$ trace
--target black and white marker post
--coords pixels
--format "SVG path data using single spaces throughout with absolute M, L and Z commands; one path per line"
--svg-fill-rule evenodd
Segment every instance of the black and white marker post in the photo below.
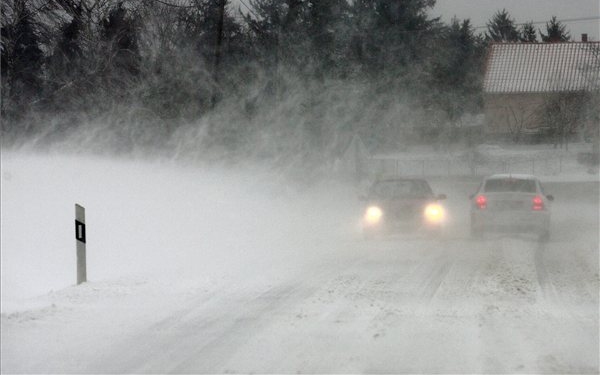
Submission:
M 77 285 L 87 281 L 86 268 L 86 238 L 85 215 L 85 208 L 79 205 L 80 204 L 75 204 L 75 233 L 76 243 L 77 265 Z

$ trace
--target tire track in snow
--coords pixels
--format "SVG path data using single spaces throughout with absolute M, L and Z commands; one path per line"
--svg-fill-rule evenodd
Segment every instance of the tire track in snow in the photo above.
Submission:
M 598 263 L 597 259 L 590 261 L 589 253 L 585 256 L 587 241 L 574 242 L 552 241 L 545 244 L 540 244 L 536 250 L 535 259 L 537 278 L 542 298 L 557 308 L 563 309 L 568 306 L 574 307 L 586 305 L 598 305 L 598 276 L 597 272 Z M 592 248 L 592 254 L 598 254 Z
M 450 258 L 447 254 L 443 254 L 432 268 L 431 271 L 424 282 L 421 290 L 419 294 L 423 302 L 430 302 L 435 296 L 454 264 L 455 260 Z
M 543 299 L 549 302 L 553 302 L 557 301 L 557 295 L 556 290 L 549 276 L 545 261 L 545 255 L 547 252 L 547 245 L 543 243 L 539 243 L 535 250 L 534 260 L 536 273 L 536 278 L 541 295 Z
M 323 288 L 324 281 L 332 277 L 330 268 L 321 267 L 316 273 L 311 274 L 309 279 L 294 279 L 258 292 L 233 286 L 231 291 L 226 288 L 222 288 L 211 293 L 212 298 L 201 296 L 192 300 L 187 307 L 177 311 L 174 315 L 161 320 L 119 341 L 109 352 L 104 354 L 91 368 L 103 368 L 106 372 L 133 373 L 156 372 L 201 372 L 220 373 L 236 370 L 223 367 L 248 341 L 257 336 L 281 317 L 295 314 L 295 306 L 301 305 L 312 296 Z M 352 257 L 335 272 L 343 272 L 363 260 Z
M 515 287 L 514 280 L 519 280 L 518 273 L 515 273 L 514 264 L 520 257 L 513 259 L 517 254 L 506 246 L 514 245 L 512 241 L 501 235 L 492 239 L 486 239 L 485 244 L 488 254 L 485 278 L 487 287 L 491 293 L 489 298 L 483 299 L 478 315 L 481 343 L 479 356 L 482 372 L 487 373 L 495 372 L 504 373 L 523 371 L 522 365 L 517 363 L 522 362 L 518 354 L 523 352 L 523 342 L 521 332 L 512 328 L 507 322 L 505 318 L 513 312 L 506 310 L 507 299 L 519 299 L 518 287 Z
M 248 354 L 248 345 L 258 340 L 273 327 L 294 317 L 296 319 L 303 314 L 297 313 L 316 295 L 323 292 L 328 281 L 333 278 L 338 279 L 344 275 L 353 274 L 353 270 L 357 270 L 357 265 L 363 264 L 365 259 L 352 256 L 342 263 L 336 263 L 333 270 L 328 266 L 319 268 L 319 272 L 313 274 L 307 288 L 306 279 L 296 280 L 290 284 L 275 288 L 247 302 L 251 308 L 240 314 L 236 314 L 233 320 L 229 317 L 224 320 L 226 326 L 217 331 L 218 335 L 201 349 L 193 351 L 195 355 L 179 363 L 169 371 L 177 373 L 192 371 L 196 372 L 200 369 L 211 372 L 249 372 L 246 368 L 240 370 L 230 361 L 239 352 L 242 356 Z M 266 368 L 272 368 L 276 372 L 280 372 L 281 362 L 284 358 L 271 357 L 269 353 L 259 351 L 254 355 L 262 356 L 258 370 L 262 371 Z M 285 353 L 292 356 L 304 348 L 297 348 L 295 353 Z M 256 357 L 251 362 L 256 363 Z
M 269 319 L 280 307 L 314 293 L 313 288 L 294 283 L 287 283 L 250 296 L 248 290 L 239 290 L 231 294 L 221 289 L 222 295 L 210 300 L 208 305 L 191 307 L 178 312 L 174 317 L 163 320 L 121 340 L 88 368 L 102 368 L 105 373 L 143 373 L 152 372 L 167 373 L 198 372 L 223 373 L 226 369 L 220 368 L 242 343 L 255 333 L 269 324 Z
M 213 332 L 208 339 L 200 338 L 195 331 L 188 337 L 192 343 L 184 346 L 188 348 L 194 348 L 186 353 L 186 358 L 178 361 L 168 371 L 174 373 L 206 371 L 215 373 L 232 372 L 237 370 L 224 367 L 230 358 L 249 340 L 272 323 L 270 318 L 278 315 L 280 308 L 289 307 L 295 303 L 306 299 L 316 292 L 317 287 L 307 287 L 296 284 L 277 286 L 246 302 L 236 307 L 239 310 L 223 316 L 212 328 Z

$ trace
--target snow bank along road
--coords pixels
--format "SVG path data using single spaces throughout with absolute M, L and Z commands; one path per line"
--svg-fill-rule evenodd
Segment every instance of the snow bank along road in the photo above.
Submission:
M 598 329 L 598 183 L 548 183 L 545 190 L 555 195 L 552 241 L 543 245 L 526 236 L 491 236 L 479 241 L 467 238 L 467 196 L 475 189 L 477 181 L 431 180 L 435 192 L 447 193 L 451 219 L 444 239 L 429 239 L 417 234 L 392 236 L 374 241 L 363 241 L 353 227 L 360 210 L 353 194 L 329 187 L 310 193 L 275 191 L 264 197 L 264 185 L 242 185 L 242 179 L 217 173 L 162 172 L 160 188 L 145 180 L 143 189 L 136 181 L 150 175 L 140 166 L 94 164 L 95 172 L 114 167 L 110 189 L 100 189 L 97 181 L 66 198 L 65 205 L 80 193 L 88 203 L 90 269 L 90 282 L 78 287 L 62 287 L 63 279 L 48 277 L 47 269 L 74 277 L 73 259 L 64 268 L 50 255 L 64 245 L 70 255 L 73 251 L 72 239 L 55 238 L 50 233 L 32 249 L 18 235 L 27 221 L 13 205 L 36 195 L 39 210 L 55 210 L 47 189 L 61 189 L 62 169 L 45 172 L 48 161 L 13 159 L 4 164 L 2 204 L 2 269 L 3 273 L 2 372 L 118 373 L 345 372 L 389 373 L 412 372 L 469 373 L 598 373 Z M 21 298 L 49 279 L 55 291 L 33 298 Z M 138 203 L 123 202 L 117 197 L 131 189 L 141 196 Z M 40 179 L 54 182 L 44 188 L 27 185 Z M 119 214 L 92 214 L 120 206 Z M 22 170 L 21 165 L 33 170 L 35 178 Z M 143 210 L 143 218 L 129 212 Z M 162 236 L 176 235 L 172 242 Z

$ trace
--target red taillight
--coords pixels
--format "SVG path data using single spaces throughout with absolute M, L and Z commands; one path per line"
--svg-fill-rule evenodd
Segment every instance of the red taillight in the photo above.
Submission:
M 539 196 L 535 196 L 532 200 L 532 209 L 538 211 L 540 211 L 544 209 L 544 204 L 543 199 Z
M 479 209 L 483 209 L 487 207 L 487 198 L 483 195 L 478 195 L 475 199 L 475 203 L 476 203 Z

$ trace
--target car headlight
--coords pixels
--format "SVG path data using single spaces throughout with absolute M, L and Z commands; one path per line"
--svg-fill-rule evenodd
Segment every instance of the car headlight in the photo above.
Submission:
M 383 215 L 383 211 L 378 207 L 376 206 L 371 206 L 367 208 L 365 215 L 365 219 L 368 224 L 375 224 L 379 223 Z
M 427 205 L 424 212 L 424 215 L 428 222 L 433 223 L 440 223 L 444 221 L 445 215 L 444 209 L 441 205 L 434 203 Z

